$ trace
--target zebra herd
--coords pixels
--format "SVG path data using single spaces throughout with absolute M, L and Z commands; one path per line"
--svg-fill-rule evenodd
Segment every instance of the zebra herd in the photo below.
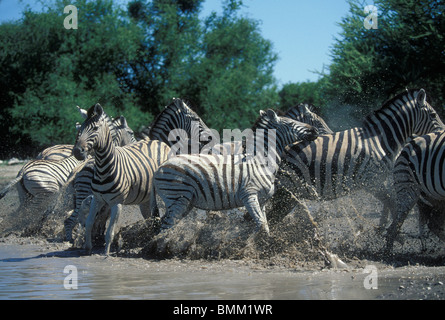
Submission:
M 301 104 L 279 114 L 271 110 L 262 111 L 251 129 L 253 136 L 262 138 L 262 145 L 255 140 L 251 143 L 236 141 L 215 145 L 214 140 L 210 153 L 205 137 L 212 137 L 211 131 L 200 117 L 181 99 L 175 99 L 156 117 L 144 139 L 137 142 L 124 117 L 112 120 L 98 103 L 87 110 L 79 109 L 85 120 L 78 128 L 75 146 L 61 145 L 43 151 L 39 159 L 27 163 L 11 183 L 0 194 L 1 199 L 13 185 L 17 185 L 22 204 L 37 198 L 33 205 L 41 208 L 48 194 L 55 194 L 69 179 L 74 180 L 74 212 L 65 222 L 66 239 L 72 241 L 72 229 L 80 221 L 85 227 L 85 250 L 92 252 L 91 233 L 98 214 L 103 209 L 111 211 L 106 237 L 105 253 L 109 254 L 117 220 L 124 204 L 139 204 L 143 218 L 161 216 L 160 233 L 172 226 L 194 207 L 206 210 L 223 210 L 245 206 L 256 227 L 256 234 L 267 237 L 269 230 L 268 222 L 278 223 L 296 207 L 309 212 L 301 199 L 314 199 L 331 200 L 363 189 L 372 194 L 384 204 L 380 226 L 386 233 L 385 253 L 391 253 L 395 239 L 409 211 L 417 204 L 420 212 L 419 222 L 445 241 L 445 134 L 443 122 L 427 101 L 425 89 L 405 91 L 384 103 L 380 109 L 367 116 L 360 127 L 334 133 L 309 105 Z M 165 203 L 165 213 L 158 210 L 156 195 Z M 267 213 L 264 206 L 271 198 L 272 209 Z M 272 164 L 263 160 L 273 158 Z M 199 137 L 198 141 L 192 141 L 191 137 Z M 295 214 L 301 214 L 301 210 L 294 210 Z M 49 159 L 53 155 L 57 160 Z

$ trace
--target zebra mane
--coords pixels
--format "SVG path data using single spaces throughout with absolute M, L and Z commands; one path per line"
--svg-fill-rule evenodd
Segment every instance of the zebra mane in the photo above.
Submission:
M 395 101 L 399 100 L 403 101 L 402 97 L 407 96 L 411 96 L 412 98 L 416 98 L 415 97 L 414 93 L 419 91 L 422 89 L 405 89 L 405 91 L 399 93 L 393 97 L 385 101 L 379 109 L 372 111 L 369 115 L 365 117 L 365 122 L 373 116 L 379 113 L 383 110 L 385 110 L 388 106 L 392 105 Z M 427 100 L 429 95 L 427 93 Z
M 99 103 L 97 103 L 93 105 L 87 110 L 87 117 L 85 120 L 85 121 L 95 118 L 93 117 L 97 117 L 96 121 L 100 119 L 100 117 L 101 117 L 106 120 L 108 124 L 112 124 L 113 123 L 113 119 L 103 110 L 103 112 L 101 116 L 95 113 L 95 106 Z
M 258 127 L 259 125 L 263 123 L 263 119 L 267 116 L 266 115 L 262 115 L 260 114 L 256 119 L 254 123 L 251 128 L 254 132 Z M 277 115 L 279 117 L 281 117 L 285 115 L 286 114 L 282 111 L 277 109 L 276 110 L 272 109 Z
M 172 109 L 180 110 L 181 112 L 185 112 L 189 115 L 193 122 L 193 120 L 194 120 L 202 122 L 202 120 L 191 105 L 189 101 L 182 99 L 177 98 L 173 98 L 172 102 L 168 105 L 157 115 L 155 119 L 150 125 L 148 129 L 148 135 L 150 135 L 151 131 L 162 118 L 165 114 L 167 112 Z

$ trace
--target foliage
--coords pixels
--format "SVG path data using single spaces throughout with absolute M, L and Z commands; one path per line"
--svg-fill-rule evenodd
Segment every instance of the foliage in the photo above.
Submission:
M 343 30 L 333 47 L 332 52 L 333 62 L 330 67 L 326 90 L 326 95 L 332 99 L 335 97 L 344 103 L 356 105 L 361 112 L 372 110 L 384 100 L 406 88 L 424 87 L 434 97 L 438 110 L 445 104 L 445 74 L 440 70 L 445 70 L 444 42 L 445 26 L 444 12 L 445 6 L 443 2 L 435 0 L 376 0 L 375 5 L 378 9 L 378 28 L 366 30 L 363 25 L 363 21 L 366 16 L 363 10 L 365 2 L 356 0 L 350 0 L 350 14 L 339 23 Z
M 260 109 L 275 106 L 277 98 L 272 73 L 276 56 L 272 51 L 272 44 L 260 35 L 258 22 L 236 15 L 241 3 L 234 1 L 225 2 L 223 13 L 220 17 L 214 12 L 202 22 L 199 17 L 202 0 L 190 1 L 160 1 L 132 1 L 129 6 L 129 11 L 144 33 L 144 37 L 138 57 L 131 65 L 132 71 L 126 82 L 139 95 L 141 104 L 145 110 L 155 113 L 159 111 L 160 103 L 168 103 L 172 97 L 187 98 L 210 127 L 220 130 L 224 128 L 242 128 L 249 127 L 257 116 Z
M 142 126 L 148 126 L 156 114 L 175 97 L 186 98 L 209 126 L 219 130 L 226 128 L 246 128 L 252 125 L 260 109 L 275 108 L 285 110 L 301 101 L 319 106 L 327 120 L 335 115 L 339 124 L 344 125 L 340 110 L 352 110 L 352 115 L 359 119 L 371 110 L 376 109 L 386 99 L 408 87 L 424 87 L 434 99 L 433 104 L 439 112 L 445 104 L 445 33 L 444 2 L 435 0 L 375 0 L 374 4 L 378 9 L 378 28 L 368 30 L 363 26 L 365 1 L 349 0 L 350 12 L 339 23 L 342 29 L 331 49 L 332 61 L 328 73 L 322 74 L 318 82 L 287 83 L 279 91 L 272 73 L 277 58 L 271 42 L 262 37 L 259 22 L 239 14 L 242 0 L 224 0 L 222 14 L 214 12 L 203 19 L 200 14 L 204 0 L 131 0 L 126 8 L 118 7 L 113 0 L 79 0 L 72 3 L 66 0 L 54 0 L 40 14 L 26 9 L 19 21 L 0 24 L 0 107 L 0 157 L 11 156 L 11 150 L 31 152 L 22 148 L 40 149 L 46 145 L 73 142 L 75 121 L 83 121 L 75 109 L 76 104 L 86 108 L 98 101 L 112 117 L 123 114 L 132 128 L 137 130 Z M 74 4 L 78 9 L 78 29 L 65 29 L 62 24 L 66 16 L 63 9 L 67 4 Z
M 151 116 L 134 112 L 129 118 L 126 111 L 138 109 L 135 103 L 134 94 L 126 92 L 120 85 L 118 77 L 125 65 L 126 61 L 135 55 L 137 47 L 133 44 L 139 37 L 138 29 L 126 21 L 124 12 L 114 7 L 111 0 L 92 1 L 80 0 L 76 4 L 80 9 L 78 15 L 78 29 L 64 29 L 63 24 L 64 16 L 63 9 L 66 3 L 57 0 L 54 6 L 41 13 L 25 11 L 21 21 L 0 25 L 0 42 L 6 46 L 0 56 L 1 87 L 0 96 L 4 117 L 9 121 L 2 121 L 2 135 L 13 143 L 31 140 L 35 145 L 40 146 L 62 143 L 73 143 L 75 136 L 75 121 L 83 121 L 77 110 L 76 105 L 86 108 L 97 102 L 101 102 L 112 117 L 124 113 L 127 117 L 131 126 L 139 126 L 150 122 Z
M 300 103 L 306 103 L 311 104 L 316 106 L 320 106 L 324 105 L 324 101 L 321 95 L 322 89 L 322 80 L 317 82 L 307 82 L 289 83 L 285 84 L 279 92 L 280 102 L 280 109 L 284 111 L 288 110 L 291 107 Z
M 214 13 L 204 20 L 199 15 L 203 0 L 136 0 L 129 3 L 127 8 L 122 9 L 111 0 L 78 0 L 74 4 L 78 9 L 78 29 L 65 29 L 63 23 L 65 18 L 64 7 L 71 3 L 65 0 L 55 0 L 39 14 L 26 9 L 19 21 L 0 25 L 0 38 L 3 48 L 0 52 L 0 97 L 2 112 L 0 129 L 3 148 L 0 152 L 4 157 L 16 145 L 27 145 L 36 148 L 59 143 L 73 143 L 75 135 L 74 130 L 76 121 L 82 121 L 76 109 L 76 105 L 86 108 L 98 101 L 111 116 L 125 115 L 130 126 L 137 130 L 142 126 L 148 126 L 156 114 L 175 97 L 187 98 L 210 126 L 220 130 L 225 126 L 242 128 L 251 126 L 261 108 L 275 107 L 277 99 L 275 83 L 272 73 L 276 56 L 272 51 L 272 44 L 261 37 L 258 22 L 237 15 L 242 1 L 226 0 L 222 15 Z

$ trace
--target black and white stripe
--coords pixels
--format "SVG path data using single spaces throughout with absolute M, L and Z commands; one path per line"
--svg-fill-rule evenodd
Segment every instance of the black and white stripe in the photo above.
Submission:
M 362 126 L 343 131 L 322 135 L 317 140 L 310 142 L 301 142 L 292 146 L 285 155 L 277 175 L 280 187 L 289 190 L 298 198 L 331 200 L 349 194 L 357 190 L 364 189 L 372 193 L 384 203 L 384 212 L 383 216 L 387 216 L 391 209 L 390 192 L 385 184 L 392 173 L 393 165 L 396 158 L 408 139 L 414 135 L 421 135 L 440 129 L 443 124 L 432 107 L 427 103 L 425 90 L 408 90 L 387 101 L 381 108 L 365 118 Z M 287 214 L 286 210 L 275 206 L 271 214 Z
M 67 144 L 62 144 L 60 145 L 55 145 L 47 148 L 42 151 L 36 156 L 36 160 L 56 160 L 54 161 L 62 160 L 72 155 L 72 153 L 73 145 Z
M 22 215 L 27 221 L 27 226 L 31 228 L 38 226 L 39 221 L 44 218 L 49 214 L 48 207 L 56 197 L 60 190 L 65 184 L 74 168 L 82 163 L 73 156 L 60 160 L 33 160 L 24 165 L 18 174 L 16 178 L 5 187 L 0 194 L 0 199 L 4 197 L 14 185 L 17 189 L 20 203 L 16 213 Z
M 333 132 L 322 118 L 314 112 L 314 106 L 306 103 L 302 103 L 297 105 L 290 108 L 284 115 L 285 116 L 298 121 L 309 124 L 317 128 L 320 134 L 332 134 Z
M 72 155 L 72 152 L 74 145 L 68 144 L 62 144 L 60 145 L 55 145 L 47 148 L 40 152 L 36 157 L 36 159 L 49 160 L 61 160 L 66 158 Z M 109 126 L 112 133 L 113 139 L 115 141 L 121 141 L 121 137 L 114 136 L 120 132 L 115 128 L 115 120 L 107 116 L 107 121 Z M 88 111 L 77 106 L 78 111 L 83 118 L 86 119 L 88 114 Z M 76 130 L 80 129 L 80 124 L 76 122 Z M 124 146 L 126 141 L 124 141 Z
M 74 196 L 75 200 L 73 213 L 64 222 L 66 240 L 73 243 L 72 230 L 79 221 L 79 214 L 82 210 L 80 209 L 88 206 L 82 206 L 83 201 L 89 196 L 92 195 L 91 184 L 94 173 L 94 160 L 92 157 L 82 168 L 79 172 L 75 173 L 75 176 L 73 180 L 74 190 Z M 116 119 L 114 119 L 110 122 L 107 120 L 107 124 L 111 123 L 110 134 L 111 134 L 113 143 L 117 146 L 124 146 L 136 142 L 133 130 L 128 125 L 124 116 L 121 116 Z M 103 210 L 109 210 L 108 207 Z
M 317 130 L 311 126 L 286 118 L 278 116 L 270 109 L 267 113 L 262 111 L 258 120 L 252 129 L 258 135 L 259 129 L 265 130 L 264 154 L 276 156 L 274 163 L 265 164 L 260 152 L 261 145 L 255 145 L 254 150 L 255 157 L 249 157 L 247 153 L 238 155 L 181 155 L 171 158 L 160 166 L 154 177 L 154 184 L 157 192 L 164 202 L 167 210 L 163 218 L 162 228 L 167 228 L 173 225 L 175 220 L 187 214 L 191 206 L 206 210 L 221 210 L 245 206 L 257 225 L 258 229 L 262 228 L 269 233 L 267 221 L 260 207 L 274 192 L 274 175 L 285 147 L 299 139 L 314 140 L 318 135 Z M 276 131 L 276 147 L 272 147 L 268 142 L 271 129 Z
M 396 161 L 394 167 L 394 184 L 396 192 L 396 214 L 391 225 L 388 229 L 387 234 L 387 245 L 386 249 L 388 253 L 392 250 L 394 240 L 398 233 L 409 212 L 417 203 L 419 211 L 419 224 L 422 228 L 426 223 L 430 230 L 441 239 L 445 241 L 445 131 L 413 138 L 403 149 Z
M 159 114 L 150 127 L 147 135 L 149 139 L 161 141 L 165 143 L 177 154 L 183 153 L 184 154 L 199 153 L 201 150 L 204 144 L 200 139 L 205 131 L 208 131 L 209 129 L 197 113 L 190 108 L 183 100 L 177 98 L 173 98 L 173 101 Z
M 118 147 L 113 144 L 109 128 L 103 117 L 104 113 L 103 108 L 97 103 L 80 128 L 73 152 L 77 159 L 85 159 L 90 152 L 94 151 L 94 174 L 91 186 L 93 196 L 88 217 L 86 221 L 85 249 L 90 252 L 92 248 L 91 235 L 92 228 L 97 212 L 107 203 L 111 208 L 111 213 L 109 225 L 107 229 L 105 254 L 108 254 L 114 234 L 114 228 L 123 204 L 140 204 L 142 214 L 147 218 L 155 211 L 156 206 L 152 189 L 152 179 L 154 171 L 166 160 L 170 149 L 166 144 L 157 140 L 151 140 L 145 139 L 123 147 Z

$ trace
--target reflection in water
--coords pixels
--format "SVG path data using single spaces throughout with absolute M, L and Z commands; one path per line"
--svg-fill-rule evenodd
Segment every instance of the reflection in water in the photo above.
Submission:
M 95 255 L 87 257 L 79 256 L 77 252 L 62 251 L 45 254 L 39 254 L 39 246 L 1 245 L 0 250 L 0 299 L 244 299 L 248 300 L 263 299 L 365 299 L 374 298 L 380 294 L 379 290 L 367 290 L 363 288 L 363 280 L 360 276 L 352 277 L 350 272 L 314 272 L 258 271 L 243 267 L 237 268 L 211 267 L 219 262 L 203 262 L 206 266 L 200 267 L 199 262 L 165 261 L 149 261 L 141 259 L 109 258 Z M 76 266 L 78 279 L 78 288 L 70 290 L 64 288 L 64 280 L 70 273 L 63 273 L 66 265 Z

